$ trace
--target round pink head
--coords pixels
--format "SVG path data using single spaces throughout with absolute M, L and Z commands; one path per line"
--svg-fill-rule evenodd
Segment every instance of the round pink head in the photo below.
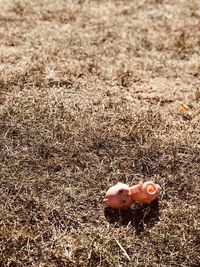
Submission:
M 112 208 L 123 209 L 130 207 L 133 202 L 132 198 L 130 194 L 129 186 L 123 183 L 120 182 L 113 186 L 107 191 L 105 199 L 102 201 L 106 204 Z

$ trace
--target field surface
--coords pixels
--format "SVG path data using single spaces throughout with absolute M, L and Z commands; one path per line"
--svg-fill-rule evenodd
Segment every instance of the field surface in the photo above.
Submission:
M 142 267 L 197 267 L 200 261 L 200 78 L 200 1 L 196 0 L 84 0 L 0 0 L 0 266 L 5 267 L 80 267 L 84 266 L 99 267 L 119 266 Z M 161 185 L 162 191 L 159 200 L 147 205 L 133 205 L 130 210 L 119 212 L 106 207 L 101 203 L 108 188 L 119 181 L 132 185 L 145 180 L 153 180 Z M 189 113 L 180 109 L 180 100 L 190 107 Z

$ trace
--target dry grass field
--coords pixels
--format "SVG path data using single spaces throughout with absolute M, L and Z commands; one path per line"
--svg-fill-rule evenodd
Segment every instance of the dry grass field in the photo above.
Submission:
M 200 1 L 195 0 L 39 0 L 0 0 L 0 163 L 0 267 L 47 267 L 82 266 L 101 267 L 116 266 L 145 267 L 198 267 L 200 260 L 200 59 Z M 150 179 L 162 185 L 162 193 L 159 200 L 147 205 L 133 205 L 130 210 L 121 212 L 109 209 L 102 204 L 102 200 L 108 188 L 119 181 L 132 185 Z M 191 108 L 191 115 L 184 114 L 178 106 L 181 100 Z

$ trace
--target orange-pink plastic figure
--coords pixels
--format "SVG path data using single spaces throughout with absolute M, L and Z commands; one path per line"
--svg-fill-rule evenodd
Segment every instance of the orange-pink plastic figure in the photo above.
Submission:
M 107 191 L 106 196 L 103 202 L 112 208 L 125 209 L 129 208 L 132 204 L 136 202 L 139 203 L 148 203 L 159 197 L 161 189 L 159 185 L 151 181 L 147 181 L 147 182 L 138 184 L 130 187 L 126 184 L 120 182 L 113 186 Z
M 152 201 L 157 198 L 158 198 L 159 195 L 161 190 L 160 186 L 151 181 L 148 181 L 144 183 L 141 183 L 137 185 L 130 187 L 130 193 L 132 198 L 134 202 L 141 203 L 148 203 Z
M 128 185 L 120 182 L 117 183 L 117 184 L 113 186 L 107 191 L 105 199 L 102 202 L 113 208 L 124 209 L 125 209 L 131 206 L 133 202 L 130 192 L 130 189 Z

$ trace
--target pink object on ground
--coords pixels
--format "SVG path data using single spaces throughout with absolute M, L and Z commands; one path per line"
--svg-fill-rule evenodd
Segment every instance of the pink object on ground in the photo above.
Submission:
M 133 203 L 137 202 L 138 203 L 148 203 L 152 201 L 158 197 L 160 193 L 161 189 L 159 185 L 151 181 L 148 181 L 144 183 L 140 183 L 131 187 L 130 187 L 126 184 L 120 182 L 113 186 L 107 191 L 106 196 L 103 202 L 112 208 L 122 209 L 126 209 L 130 207 Z
M 133 202 L 132 198 L 130 194 L 130 190 L 129 186 L 123 183 L 119 182 L 117 184 L 113 186 L 107 191 L 105 199 L 104 198 L 103 202 L 112 208 L 125 209 L 129 207 Z
M 130 187 L 130 193 L 133 201 L 139 203 L 147 203 L 152 201 L 157 198 L 158 198 L 159 195 L 161 190 L 160 186 L 151 181 L 146 181 L 148 182 L 143 183 Z

